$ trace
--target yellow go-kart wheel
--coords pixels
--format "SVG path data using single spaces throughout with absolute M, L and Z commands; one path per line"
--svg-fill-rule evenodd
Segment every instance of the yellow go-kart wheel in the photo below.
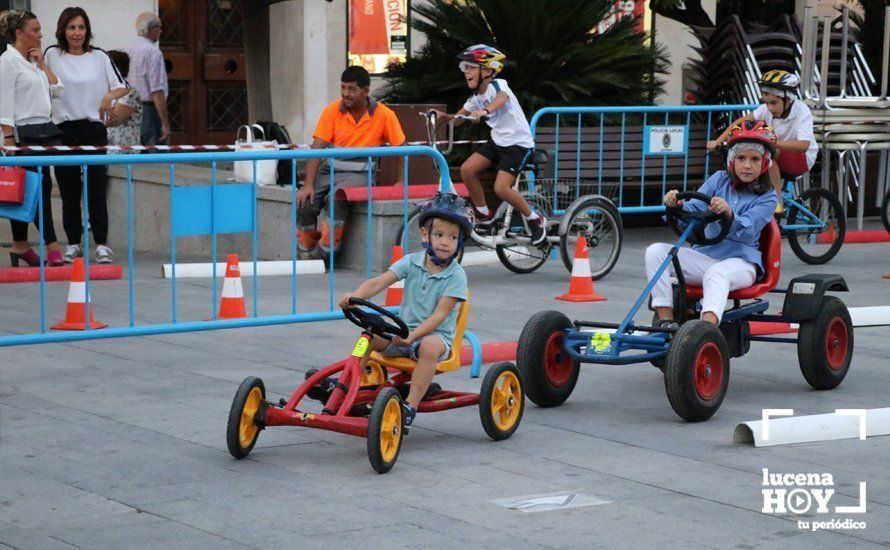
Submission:
M 393 388 L 386 388 L 377 395 L 370 415 L 367 442 L 368 456 L 373 469 L 379 473 L 386 473 L 394 466 L 399 454 L 404 434 L 403 417 L 403 400 L 397 390 Z
M 245 457 L 250 453 L 258 438 L 259 432 L 262 428 L 255 423 L 255 416 L 265 398 L 265 389 L 262 379 L 255 377 L 247 377 L 240 385 L 233 400 L 228 419 L 227 434 L 227 443 L 229 452 L 236 458 L 240 459 Z
M 483 380 L 480 395 L 479 409 L 481 421 L 485 431 L 493 440 L 503 440 L 508 438 L 515 432 L 519 425 L 524 411 L 524 389 L 520 372 L 514 364 L 509 362 L 500 362 L 489 368 Z

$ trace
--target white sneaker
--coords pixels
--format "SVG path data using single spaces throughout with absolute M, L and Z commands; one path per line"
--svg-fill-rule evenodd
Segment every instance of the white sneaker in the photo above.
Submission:
M 74 259 L 78 257 L 83 257 L 83 252 L 80 244 L 70 244 L 66 246 L 66 247 L 63 259 L 65 264 L 69 264 L 73 263 Z
M 95 256 L 95 261 L 100 264 L 107 264 L 113 262 L 113 252 L 108 246 L 104 245 L 97 245 Z

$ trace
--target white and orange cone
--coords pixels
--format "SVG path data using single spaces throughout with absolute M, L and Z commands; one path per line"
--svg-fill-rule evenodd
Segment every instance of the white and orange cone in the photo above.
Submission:
M 84 258 L 75 258 L 73 265 L 71 283 L 69 289 L 65 319 L 51 328 L 55 330 L 86 330 L 86 304 L 90 301 L 86 291 Z M 107 327 L 107 323 L 97 322 L 94 317 L 94 309 L 90 303 L 89 312 L 90 322 L 89 329 L 99 329 Z
M 247 317 L 246 308 L 240 274 L 239 260 L 237 254 L 229 254 L 227 257 L 227 266 L 222 291 L 218 317 L 220 319 L 234 319 Z
M 404 280 L 398 280 L 387 289 L 384 306 L 399 306 L 402 302 L 404 287 Z M 403 248 L 400 244 L 393 247 L 391 265 L 403 258 Z
M 596 294 L 591 276 L 587 244 L 586 239 L 578 237 L 577 241 L 570 282 L 569 291 L 565 294 L 556 297 L 556 299 L 573 302 L 600 301 L 604 301 L 608 298 Z

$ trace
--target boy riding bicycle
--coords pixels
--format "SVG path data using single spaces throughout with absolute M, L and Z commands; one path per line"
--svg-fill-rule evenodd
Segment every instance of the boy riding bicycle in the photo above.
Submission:
M 405 281 L 400 315 L 411 331 L 406 339 L 395 336 L 391 342 L 374 334 L 371 346 L 361 362 L 363 370 L 372 349 L 389 356 L 408 357 L 417 361 L 413 372 L 408 396 L 405 403 L 404 424 L 411 425 L 416 414 L 418 405 L 426 393 L 435 374 L 437 363 L 449 357 L 456 330 L 458 303 L 467 299 L 467 281 L 465 272 L 456 260 L 467 237 L 472 230 L 474 218 L 472 210 L 463 198 L 449 193 L 439 193 L 423 206 L 419 220 L 424 249 L 405 256 L 382 274 L 366 281 L 353 292 L 343 294 L 338 302 L 341 308 L 347 308 L 351 297 L 367 299 L 376 295 L 399 280 Z
M 514 182 L 533 152 L 534 142 L 528 122 L 518 101 L 505 80 L 494 78 L 503 68 L 504 54 L 492 47 L 480 44 L 469 47 L 458 56 L 460 69 L 464 74 L 468 86 L 474 93 L 455 115 L 469 115 L 477 121 L 485 120 L 491 128 L 491 138 L 475 151 L 461 166 L 461 175 L 476 209 L 476 229 L 487 230 L 494 220 L 494 215 L 486 205 L 484 192 L 479 177 L 482 172 L 496 166 L 498 170 L 494 184 L 494 190 L 497 196 L 511 205 L 526 218 L 531 234 L 531 244 L 538 245 L 546 239 L 547 220 L 537 212 L 533 212 L 521 194 L 513 188 Z M 445 122 L 455 116 L 435 111 L 441 121 Z M 462 124 L 462 120 L 458 119 L 454 125 Z
M 708 142 L 707 147 L 712 151 L 727 138 L 731 128 L 745 121 L 762 121 L 773 128 L 777 137 L 775 161 L 769 169 L 770 180 L 780 199 L 782 191 L 781 173 L 794 178 L 807 173 L 814 165 L 818 150 L 813 131 L 813 118 L 809 108 L 800 101 L 796 101 L 797 89 L 800 83 L 799 78 L 795 75 L 783 70 L 772 70 L 765 73 L 759 83 L 763 97 L 763 104 L 757 107 L 753 112 L 738 119 L 714 141 Z

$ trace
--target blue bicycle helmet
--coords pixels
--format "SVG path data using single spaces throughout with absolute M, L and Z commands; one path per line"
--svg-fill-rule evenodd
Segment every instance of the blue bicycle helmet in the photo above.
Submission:
M 452 257 L 444 260 L 438 258 L 430 247 L 428 242 L 424 242 L 424 247 L 434 263 L 441 265 L 447 264 L 458 255 L 463 245 L 464 240 L 473 230 L 475 219 L 473 208 L 461 197 L 452 193 L 439 192 L 422 206 L 418 222 L 420 227 L 424 227 L 434 218 L 441 218 L 457 224 L 461 230 L 459 237 L 457 250 Z

